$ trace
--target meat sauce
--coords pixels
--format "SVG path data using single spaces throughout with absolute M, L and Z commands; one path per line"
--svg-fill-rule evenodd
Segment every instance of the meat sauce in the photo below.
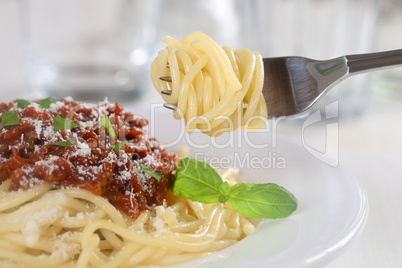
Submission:
M 1 116 L 8 111 L 17 111 L 20 123 L 13 125 L 0 127 L 0 183 L 11 178 L 11 192 L 20 189 L 25 190 L 42 183 L 51 183 L 55 189 L 75 187 L 87 190 L 96 195 L 105 197 L 112 204 L 130 217 L 135 219 L 141 212 L 153 205 L 162 205 L 173 182 L 178 159 L 175 154 L 168 153 L 158 141 L 153 138 L 149 138 L 146 128 L 148 124 L 147 120 L 124 110 L 118 103 L 111 103 L 105 102 L 98 106 L 76 102 L 69 98 L 53 102 L 44 109 L 36 102 L 31 102 L 27 107 L 20 107 L 14 102 L 0 104 L 0 110 Z M 78 127 L 55 130 L 54 119 L 56 115 L 75 123 Z M 106 114 L 116 135 L 111 135 L 111 130 L 99 124 L 100 119 Z M 160 181 L 142 171 L 141 165 L 162 174 Z M 70 141 L 70 145 L 62 144 L 61 141 Z

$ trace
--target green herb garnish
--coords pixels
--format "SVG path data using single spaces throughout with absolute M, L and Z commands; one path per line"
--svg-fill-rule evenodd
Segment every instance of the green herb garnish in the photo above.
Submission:
M 53 119 L 54 126 L 54 130 L 57 131 L 61 129 L 70 129 L 79 127 L 77 124 L 67 119 L 63 118 L 59 116 L 55 116 Z
M 27 100 L 23 99 L 17 99 L 12 102 L 16 103 L 19 108 L 25 108 L 31 104 L 31 102 Z
M 19 116 L 17 111 L 13 110 L 14 111 L 10 111 L 4 112 L 1 116 L 1 123 L 2 127 L 11 126 L 20 124 L 20 121 Z
M 54 145 L 66 147 L 74 145 L 75 144 L 71 141 L 70 140 L 66 141 L 62 141 L 54 142 L 47 145 Z
M 54 103 L 58 102 L 58 100 L 53 98 L 46 98 L 44 99 L 43 99 L 39 101 L 38 102 L 40 108 L 49 108 L 52 103 Z
M 290 215 L 296 210 L 298 203 L 294 195 L 284 188 L 274 183 L 256 184 L 244 183 L 234 184 L 231 190 L 231 194 L 229 200 L 229 202 L 236 211 L 245 216 L 251 218 L 284 218 Z
M 140 165 L 141 170 L 145 173 L 156 179 L 159 183 L 161 179 L 163 175 L 164 174 L 155 171 L 143 165 Z
M 117 154 L 121 148 L 125 143 L 127 141 L 123 141 L 123 142 L 113 145 L 110 146 Z
M 100 120 L 98 124 L 101 126 L 106 128 L 109 134 L 111 139 L 115 139 L 116 137 L 116 135 L 111 123 L 107 115 L 104 115 Z
M 224 182 L 216 170 L 211 166 L 204 162 L 189 158 L 182 158 L 179 163 L 175 174 L 176 180 L 172 190 L 174 194 L 180 196 L 199 202 L 206 203 L 210 203 L 219 202 L 224 203 L 228 202 L 241 215 L 252 218 L 269 218 L 273 219 L 289 217 L 296 209 L 298 204 L 297 200 L 292 193 L 277 184 L 271 183 L 259 184 L 239 183 L 230 188 L 228 183 Z
M 176 170 L 176 180 L 173 189 L 174 194 L 199 202 L 206 203 L 211 203 L 218 202 L 221 195 L 219 188 L 223 182 L 218 172 L 207 163 L 189 158 L 182 158 L 180 161 Z

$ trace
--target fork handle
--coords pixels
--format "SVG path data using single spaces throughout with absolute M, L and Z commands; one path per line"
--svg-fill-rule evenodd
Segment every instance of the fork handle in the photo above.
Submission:
M 349 55 L 345 56 L 349 70 L 349 74 L 355 74 L 362 73 L 370 71 L 379 70 L 400 65 L 402 66 L 402 49 L 395 50 L 382 52 L 363 54 Z

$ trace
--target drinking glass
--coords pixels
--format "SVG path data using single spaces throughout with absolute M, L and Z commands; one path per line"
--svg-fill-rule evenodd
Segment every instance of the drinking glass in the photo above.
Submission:
M 106 97 L 113 101 L 127 101 L 135 99 L 143 93 L 149 80 L 149 67 L 152 59 L 151 54 L 154 50 L 156 27 L 160 9 L 159 8 L 160 0 L 149 0 L 145 1 L 135 0 L 23 0 L 22 5 L 23 32 L 26 42 L 26 52 L 32 89 L 40 95 L 50 96 L 58 98 L 70 96 L 78 100 L 100 101 Z

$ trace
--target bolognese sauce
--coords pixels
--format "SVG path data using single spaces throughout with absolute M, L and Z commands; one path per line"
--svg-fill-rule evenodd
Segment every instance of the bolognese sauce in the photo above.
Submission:
M 143 118 L 126 111 L 117 103 L 110 103 L 106 101 L 98 106 L 73 101 L 70 97 L 61 100 L 47 99 L 34 102 L 25 101 L 22 105 L 18 102 L 0 103 L 1 120 L 0 137 L 0 183 L 11 178 L 11 185 L 10 190 L 15 191 L 20 189 L 25 190 L 42 183 L 51 183 L 55 189 L 74 187 L 85 189 L 96 195 L 105 197 L 112 204 L 131 218 L 135 218 L 143 211 L 154 205 L 162 205 L 167 198 L 167 193 L 173 184 L 175 171 L 178 159 L 175 154 L 168 153 L 156 139 L 148 137 L 147 129 L 148 121 Z M 143 166 L 161 175 L 160 180 L 143 171 Z M 14 122 L 5 117 L 13 112 Z M 106 120 L 109 125 L 100 123 L 102 118 Z M 62 126 L 55 126 L 61 122 Z

